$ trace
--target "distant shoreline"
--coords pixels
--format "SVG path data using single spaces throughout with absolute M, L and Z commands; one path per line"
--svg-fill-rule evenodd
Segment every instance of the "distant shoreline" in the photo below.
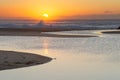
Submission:
M 77 35 L 73 34 L 60 34 L 46 33 L 43 32 L 51 32 L 66 31 L 85 31 L 83 30 L 79 29 L 81 30 L 66 28 L 67 29 L 61 28 L 0 28 L 0 36 L 34 36 L 49 37 L 67 37 L 65 38 L 70 37 L 71 38 L 76 37 L 74 38 L 81 37 L 98 37 L 98 35 L 90 34 L 81 34 Z M 120 33 L 120 30 L 118 29 L 108 29 L 110 30 L 105 29 L 100 33 Z M 88 30 L 96 30 L 96 29 L 85 29 Z M 101 30 L 102 29 L 98 29 L 97 30 Z
M 89 34 L 77 34 L 79 35 L 73 34 L 59 34 L 47 33 L 43 33 L 46 32 L 50 32 L 65 31 L 75 31 L 71 29 L 70 30 L 56 29 L 48 29 L 50 28 L 44 29 L 40 29 L 34 28 L 36 29 L 30 28 L 0 28 L 0 36 L 34 36 L 49 37 L 59 37 L 63 38 L 61 37 L 66 38 L 64 37 L 68 38 L 72 38 L 85 37 L 99 37 L 97 35 Z
M 14 32 L 12 31 L 17 32 L 51 32 L 64 31 L 68 31 L 81 30 L 115 30 L 115 28 L 104 28 L 90 27 L 84 27 L 76 28 L 72 26 L 73 27 L 69 26 L 61 27 L 54 26 L 56 27 L 48 26 L 50 27 L 46 26 L 43 26 L 45 27 L 38 28 L 34 27 L 36 28 L 32 27 L 28 28 L 0 28 L 0 31 L 5 31 Z

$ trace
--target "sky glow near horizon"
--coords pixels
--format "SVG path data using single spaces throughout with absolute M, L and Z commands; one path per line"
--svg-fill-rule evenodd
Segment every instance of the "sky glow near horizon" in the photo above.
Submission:
M 120 0 L 108 0 L 110 1 L 104 0 L 51 0 L 53 1 L 47 0 L 31 0 L 27 1 L 21 0 L 4 0 L 0 1 L 0 18 L 27 18 L 27 17 L 35 19 L 40 19 L 43 14 L 46 13 L 50 16 L 49 17 L 48 19 L 52 19 L 69 18 L 84 18 L 101 18 L 116 19 L 120 19 Z

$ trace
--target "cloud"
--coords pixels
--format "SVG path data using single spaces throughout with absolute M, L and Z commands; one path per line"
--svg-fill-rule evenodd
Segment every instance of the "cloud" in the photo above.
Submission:
M 103 13 L 110 14 L 114 12 L 110 10 L 106 10 L 107 11 L 103 11 L 105 12 Z

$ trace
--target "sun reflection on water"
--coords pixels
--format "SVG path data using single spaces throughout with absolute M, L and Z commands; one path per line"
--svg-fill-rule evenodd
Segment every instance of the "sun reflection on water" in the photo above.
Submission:
M 48 55 L 49 54 L 48 50 L 49 44 L 49 40 L 48 39 L 44 39 L 43 43 L 44 53 L 44 54 Z

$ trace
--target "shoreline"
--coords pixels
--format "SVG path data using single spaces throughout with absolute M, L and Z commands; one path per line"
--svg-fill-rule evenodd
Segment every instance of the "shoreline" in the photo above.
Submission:
M 0 71 L 3 70 L 14 69 L 18 68 L 22 68 L 32 66 L 44 64 L 51 61 L 52 59 L 53 58 L 42 56 L 43 55 L 38 55 L 36 54 L 23 52 L 9 51 L 0 50 Z

